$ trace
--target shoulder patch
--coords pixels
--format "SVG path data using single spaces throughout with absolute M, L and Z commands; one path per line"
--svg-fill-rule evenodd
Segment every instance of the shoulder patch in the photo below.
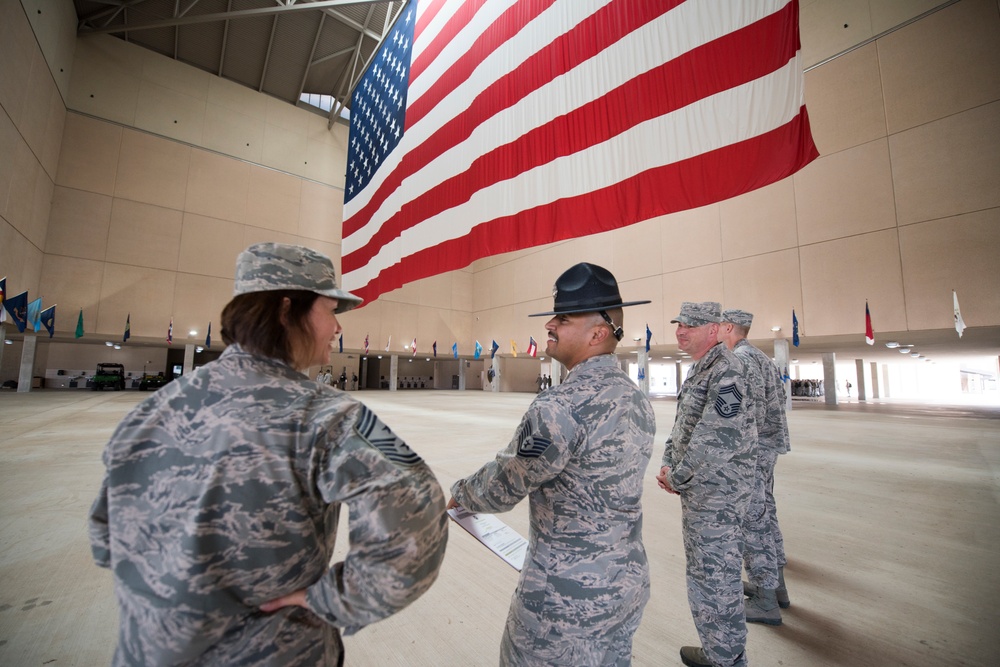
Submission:
M 738 388 L 734 385 L 729 385 L 720 389 L 715 404 L 715 408 L 718 414 L 724 418 L 731 418 L 735 416 L 739 413 L 743 397 Z
M 362 405 L 360 414 L 354 428 L 355 432 L 369 445 L 380 452 L 391 461 L 399 465 L 409 467 L 419 463 L 423 460 L 399 438 L 372 412 L 367 407 Z
M 517 456 L 523 458 L 538 458 L 552 444 L 552 440 L 533 433 L 528 423 L 522 423 L 517 434 Z

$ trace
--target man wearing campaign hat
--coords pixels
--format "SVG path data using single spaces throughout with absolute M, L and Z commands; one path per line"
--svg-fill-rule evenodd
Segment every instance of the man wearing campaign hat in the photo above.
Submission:
M 790 449 L 785 405 L 785 391 L 778 369 L 767 355 L 748 342 L 747 338 L 754 316 L 745 310 L 729 309 L 722 313 L 719 340 L 745 363 L 755 399 L 754 417 L 757 427 L 758 450 L 755 485 L 744 530 L 745 538 L 744 562 L 749 581 L 744 584 L 744 591 L 748 596 L 745 607 L 746 621 L 779 626 L 782 622 L 780 608 L 787 608 L 790 604 L 782 570 L 786 562 L 781 531 L 778 524 L 773 493 L 774 469 L 779 455 L 787 453 Z
M 682 508 L 682 528 L 686 558 L 687 593 L 701 646 L 683 646 L 680 652 L 682 662 L 690 667 L 746 667 L 746 629 L 741 574 L 743 536 L 741 528 L 753 489 L 756 455 L 756 440 L 744 364 L 717 340 L 720 326 L 720 304 L 713 302 L 683 302 L 679 315 L 671 321 L 677 324 L 676 335 L 679 348 L 696 360 L 679 392 L 674 426 L 667 440 L 658 481 L 661 488 L 680 497 Z
M 569 372 L 563 383 L 542 391 L 531 404 L 508 446 L 476 473 L 453 484 L 449 507 L 460 506 L 470 511 L 495 513 L 510 510 L 527 495 L 529 499 L 530 527 L 528 551 L 502 637 L 500 662 L 501 666 L 630 665 L 632 640 L 649 596 L 648 564 L 641 537 L 643 476 L 651 455 L 656 423 L 650 402 L 622 369 L 614 353 L 623 331 L 623 308 L 650 301 L 623 301 L 613 274 L 599 266 L 582 262 L 565 271 L 555 282 L 553 310 L 530 316 L 548 316 L 546 354 L 565 365 Z
M 326 363 L 341 328 L 335 315 L 358 305 L 362 299 L 338 288 L 331 259 L 306 247 L 262 242 L 238 255 L 233 298 L 221 313 L 222 335 L 228 346 L 219 359 L 167 384 L 125 416 L 104 451 L 105 477 L 88 519 L 94 562 L 112 570 L 121 619 L 114 665 L 331 666 L 344 663 L 340 631 L 348 634 L 403 609 L 432 585 L 443 559 L 447 535 L 443 493 L 429 467 L 371 411 L 348 394 L 307 377 L 308 368 Z M 331 566 L 340 509 L 343 502 L 350 502 L 350 547 L 343 561 Z

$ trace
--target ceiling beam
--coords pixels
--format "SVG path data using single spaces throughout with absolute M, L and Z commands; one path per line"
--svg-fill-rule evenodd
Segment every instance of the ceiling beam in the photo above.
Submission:
M 315 53 L 323 28 L 325 22 L 326 14 L 322 14 L 316 32 L 311 50 L 304 69 L 297 95 L 295 97 L 295 104 L 300 99 L 304 91 L 305 86 Z
M 91 28 L 81 24 L 78 34 L 109 34 L 144 30 L 175 26 L 284 14 L 294 12 L 323 10 L 338 6 L 365 4 L 383 4 L 385 0 L 318 0 L 313 2 L 216 13 L 191 16 L 181 16 L 165 19 L 123 26 Z M 117 12 L 121 9 L 111 9 L 104 11 Z M 146 0 L 134 0 L 134 2 L 142 2 Z

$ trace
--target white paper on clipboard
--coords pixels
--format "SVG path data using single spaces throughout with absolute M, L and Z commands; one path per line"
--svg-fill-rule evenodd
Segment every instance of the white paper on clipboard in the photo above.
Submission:
M 521 570 L 526 556 L 528 541 L 516 531 L 492 514 L 476 513 L 472 512 L 460 507 L 447 510 L 450 517 L 474 537 L 518 571 Z

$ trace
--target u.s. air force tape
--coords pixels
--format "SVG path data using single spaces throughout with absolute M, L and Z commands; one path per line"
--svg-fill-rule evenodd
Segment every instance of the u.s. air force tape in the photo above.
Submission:
M 400 439 L 372 412 L 367 407 L 362 406 L 360 415 L 354 427 L 357 434 L 368 444 L 380 452 L 391 461 L 402 466 L 414 466 L 423 460 Z
M 735 385 L 729 385 L 720 389 L 715 404 L 715 408 L 718 414 L 725 418 L 731 418 L 738 414 L 740 409 L 742 398 L 742 394 Z
M 517 436 L 518 447 L 516 456 L 524 458 L 537 458 L 552 444 L 552 440 L 532 432 L 530 423 L 522 423 L 519 429 Z

